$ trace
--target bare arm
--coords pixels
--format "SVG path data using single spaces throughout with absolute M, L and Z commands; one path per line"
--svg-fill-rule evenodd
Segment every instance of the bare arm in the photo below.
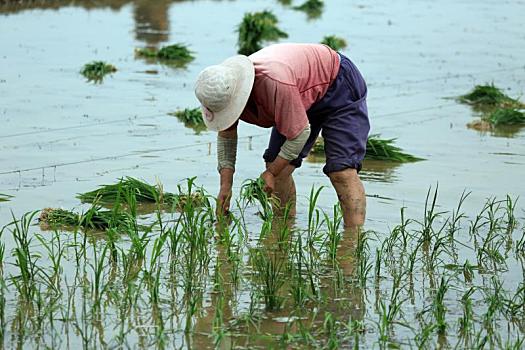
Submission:
M 237 128 L 231 130 L 221 131 L 218 133 L 217 142 L 218 164 L 218 169 L 220 176 L 220 187 L 217 205 L 217 212 L 224 214 L 229 210 L 230 200 L 232 194 L 233 178 L 235 170 L 237 139 Z

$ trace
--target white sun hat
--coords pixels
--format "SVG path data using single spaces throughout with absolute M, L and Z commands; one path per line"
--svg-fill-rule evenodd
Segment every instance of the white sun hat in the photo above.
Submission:
M 220 64 L 211 66 L 204 69 L 197 78 L 195 86 L 195 94 L 201 104 L 204 122 L 209 130 L 218 131 L 222 131 L 228 128 L 235 123 L 240 116 L 245 107 L 251 92 L 253 86 L 255 74 L 254 66 L 252 62 L 247 56 L 242 55 L 238 55 L 229 58 Z

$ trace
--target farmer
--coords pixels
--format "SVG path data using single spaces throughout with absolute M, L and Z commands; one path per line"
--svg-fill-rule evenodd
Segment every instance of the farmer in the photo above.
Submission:
M 195 94 L 200 102 L 206 126 L 211 130 L 218 131 L 217 147 L 220 178 L 220 191 L 218 195 L 217 213 L 226 213 L 229 209 L 236 160 L 237 142 L 237 127 L 239 119 L 245 122 L 272 129 L 269 145 L 264 154 L 267 169 L 259 176 L 264 180 L 266 192 L 275 194 L 282 204 L 291 202 L 295 208 L 296 189 L 292 174 L 309 152 L 321 131 L 324 139 L 326 162 L 323 171 L 329 177 L 341 204 L 345 226 L 354 227 L 364 224 L 366 204 L 364 187 L 358 175 L 365 153 L 366 143 L 370 126 L 367 114 L 366 97 L 367 90 L 365 82 L 357 68 L 347 57 L 322 44 L 295 44 L 288 43 L 268 46 L 249 56 L 240 55 L 229 58 L 220 64 L 208 67 L 199 74 L 195 87 Z

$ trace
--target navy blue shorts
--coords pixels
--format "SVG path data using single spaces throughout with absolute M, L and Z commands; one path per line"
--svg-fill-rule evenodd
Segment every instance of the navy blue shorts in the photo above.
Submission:
M 337 76 L 330 86 L 323 98 L 311 106 L 307 113 L 311 128 L 311 134 L 298 158 L 289 163 L 299 168 L 303 160 L 308 154 L 321 131 L 324 140 L 326 163 L 322 171 L 327 175 L 332 172 L 340 171 L 350 167 L 360 171 L 365 154 L 368 135 L 370 128 L 366 101 L 367 89 L 365 81 L 356 66 L 344 55 L 340 54 L 340 68 Z M 272 162 L 277 156 L 286 138 L 273 127 L 268 147 L 265 152 L 263 157 L 266 162 Z

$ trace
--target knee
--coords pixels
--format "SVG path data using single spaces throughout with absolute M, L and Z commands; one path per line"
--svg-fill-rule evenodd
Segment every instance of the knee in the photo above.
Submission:
M 350 168 L 348 168 L 343 170 L 329 173 L 329 177 L 332 183 L 337 184 L 348 184 L 354 182 L 359 179 L 356 169 Z

